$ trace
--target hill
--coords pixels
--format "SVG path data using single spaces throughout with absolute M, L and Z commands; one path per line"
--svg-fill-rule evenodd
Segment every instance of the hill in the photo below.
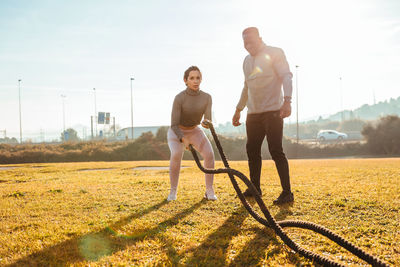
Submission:
M 372 105 L 365 104 L 358 108 L 354 110 L 344 110 L 329 116 L 327 119 L 332 121 L 337 120 L 342 120 L 342 112 L 343 114 L 344 120 L 352 119 L 371 120 L 375 120 L 381 117 L 388 115 L 400 115 L 400 95 L 397 99 L 391 98 L 388 100 L 382 101 Z
M 396 99 L 392 98 L 372 105 L 365 104 L 358 108 L 353 110 L 344 110 L 328 116 L 319 116 L 319 119 L 304 121 L 299 123 L 299 135 L 300 139 L 306 139 L 315 138 L 319 130 L 328 129 L 342 131 L 348 134 L 351 139 L 362 139 L 361 132 L 365 124 L 369 121 L 373 121 L 388 115 L 395 115 L 400 116 L 400 96 Z M 223 124 L 219 124 L 216 128 L 217 132 L 226 136 L 236 137 L 240 136 L 243 137 L 246 135 L 245 124 L 243 123 L 238 127 L 233 127 L 230 121 Z M 290 124 L 285 124 L 284 131 L 284 136 L 291 138 L 296 138 L 297 128 L 295 122 Z M 294 112 L 291 116 L 295 116 Z

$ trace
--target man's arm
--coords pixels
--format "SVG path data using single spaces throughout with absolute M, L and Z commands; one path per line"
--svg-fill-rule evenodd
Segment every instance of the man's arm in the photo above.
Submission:
M 242 91 L 240 99 L 236 107 L 236 110 L 232 119 L 232 122 L 233 126 L 237 126 L 241 125 L 240 120 L 240 113 L 244 108 L 246 105 L 248 98 L 248 87 L 246 82 L 244 82 L 244 86 Z
M 289 117 L 291 114 L 291 98 L 285 97 L 284 102 L 281 108 L 280 109 L 280 117 L 283 118 Z
M 248 87 L 246 81 L 244 83 L 244 87 L 243 87 L 240 99 L 236 107 L 237 110 L 242 111 L 246 105 L 247 104 L 248 96 Z
M 291 99 L 292 99 L 291 95 L 292 89 L 291 91 L 292 86 L 292 82 L 291 78 L 287 77 L 286 80 L 286 85 L 285 87 L 285 83 L 283 83 L 284 95 L 284 100 L 283 104 L 280 109 L 280 117 L 283 118 L 289 117 L 291 114 Z M 285 82 L 285 80 L 282 81 Z M 287 94 L 291 93 L 290 94 L 290 95 Z M 286 91 L 285 90 L 286 87 Z
M 280 110 L 280 114 L 281 118 L 285 118 L 290 116 L 291 114 L 291 101 L 293 88 L 292 85 L 292 79 L 293 75 L 290 71 L 289 65 L 287 61 L 286 57 L 282 49 L 279 49 L 279 50 L 278 54 L 274 63 L 275 66 L 274 66 L 280 79 L 282 79 L 282 83 L 284 95 L 284 102 Z
M 282 79 L 282 82 L 284 94 L 285 97 L 292 97 L 292 93 L 293 89 L 292 84 L 292 79 L 293 75 L 290 70 L 286 57 L 282 49 L 278 49 L 278 52 L 275 59 L 274 63 L 274 67 L 280 79 Z

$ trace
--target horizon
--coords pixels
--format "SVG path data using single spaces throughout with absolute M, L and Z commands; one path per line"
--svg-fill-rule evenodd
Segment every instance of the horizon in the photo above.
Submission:
M 4 38 L 0 46 L 0 102 L 0 131 L 7 130 L 7 136 L 19 138 L 18 80 L 21 79 L 22 134 L 57 131 L 63 132 L 63 100 L 65 104 L 65 128 L 71 128 L 75 125 L 86 125 L 90 136 L 90 118 L 95 111 L 94 98 L 96 93 L 96 111 L 109 112 L 116 118 L 116 124 L 123 128 L 131 126 L 130 78 L 133 78 L 133 126 L 169 125 L 172 103 L 174 96 L 185 88 L 182 79 L 184 70 L 191 65 L 199 66 L 203 74 L 201 89 L 211 94 L 213 98 L 213 111 L 217 124 L 230 121 L 241 92 L 243 83 L 242 62 L 247 53 L 242 46 L 241 32 L 246 26 L 257 26 L 263 39 L 268 45 L 277 46 L 283 49 L 288 59 L 293 75 L 293 92 L 292 115 L 284 123 L 294 123 L 296 119 L 296 82 L 299 90 L 299 122 L 324 114 L 331 114 L 398 97 L 400 63 L 400 3 L 394 0 L 341 1 L 283 1 L 278 3 L 261 1 L 205 1 L 201 3 L 175 0 L 165 3 L 153 1 L 143 2 L 118 1 L 116 5 L 107 1 L 71 1 L 67 3 L 44 1 L 37 2 L 4 0 L 0 4 L 0 32 Z M 241 122 L 246 117 L 243 111 Z
M 39 131 L 25 132 L 25 140 L 28 142 L 38 143 L 45 142 L 52 142 L 59 141 L 62 131 L 56 130 L 56 129 L 45 132 L 41 128 Z M 301 121 L 299 119 L 299 124 L 307 124 L 317 122 L 321 118 L 325 120 L 335 121 L 339 121 L 342 119 L 334 120 L 336 119 L 331 120 L 328 118 L 332 117 L 339 116 L 341 112 L 347 112 L 354 111 L 360 108 L 365 105 L 372 106 L 381 104 L 386 103 L 392 99 L 400 99 L 400 94 L 399 97 L 387 99 L 371 105 L 367 104 L 362 105 L 353 110 L 346 110 L 338 111 L 337 113 L 320 115 L 314 116 Z M 91 140 L 90 130 L 87 126 L 80 124 L 76 124 L 69 127 L 77 131 L 78 137 L 82 140 Z M 147 128 L 153 128 L 168 127 L 171 125 L 144 125 L 134 126 L 134 129 Z M 231 121 L 227 121 L 223 122 L 220 122 L 215 125 L 216 129 L 222 126 L 223 128 L 227 124 L 234 127 L 231 123 Z M 130 128 L 131 126 L 117 128 L 120 125 L 116 125 L 116 134 L 121 130 L 126 128 Z M 286 125 L 295 125 L 296 121 L 289 122 L 287 119 L 284 123 Z M 18 139 L 17 133 L 15 136 L 7 136 L 7 138 L 14 138 Z M 112 123 L 108 126 L 98 126 L 103 128 L 103 129 L 111 127 Z M 345 118 L 345 121 L 352 120 L 351 118 Z M 367 121 L 372 121 L 374 120 L 362 119 L 360 120 Z M 137 139 L 138 135 L 136 131 L 135 135 Z M 357 117 L 353 119 L 361 119 Z M 143 134 L 143 131 L 139 132 Z M 244 125 L 242 122 L 242 126 Z

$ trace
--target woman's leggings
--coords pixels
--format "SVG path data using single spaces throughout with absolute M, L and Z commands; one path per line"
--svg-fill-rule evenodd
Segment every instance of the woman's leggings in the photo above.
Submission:
M 185 139 L 200 153 L 204 160 L 204 166 L 207 168 L 214 168 L 214 153 L 211 145 L 208 139 L 203 131 L 198 127 L 193 128 L 195 129 L 187 130 L 182 130 Z M 184 149 L 184 145 L 179 140 L 173 130 L 169 127 L 168 134 L 168 144 L 171 152 L 170 163 L 170 175 L 171 191 L 176 191 L 178 185 L 179 175 Z M 214 174 L 205 174 L 205 179 L 206 189 L 212 189 Z

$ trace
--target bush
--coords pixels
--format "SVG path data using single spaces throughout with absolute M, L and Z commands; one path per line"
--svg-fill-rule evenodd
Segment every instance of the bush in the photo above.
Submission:
M 104 161 L 158 160 L 168 160 L 170 156 L 170 152 L 167 144 L 166 135 L 168 128 L 167 127 L 158 131 L 155 137 L 150 131 L 143 134 L 134 141 L 114 142 L 99 141 L 79 142 L 68 142 L 60 144 L 41 144 L 37 145 L 31 144 L 16 145 L 6 144 L 0 144 L 0 164 L 52 162 Z M 311 158 L 353 156 L 381 154 L 388 155 L 400 154 L 400 118 L 396 116 L 389 116 L 384 118 L 375 126 L 369 124 L 364 127 L 363 134 L 367 140 L 367 144 L 359 143 L 328 144 L 324 145 L 314 144 L 316 145 L 298 144 L 291 139 L 284 137 L 283 142 L 284 150 L 288 158 Z M 247 160 L 246 145 L 247 139 L 242 137 L 236 138 L 231 138 L 219 135 L 219 139 L 228 160 Z M 265 140 L 262 149 L 262 153 L 263 159 L 271 159 Z M 209 136 L 217 160 L 221 159 L 213 139 Z M 183 158 L 187 160 L 194 159 L 189 151 L 185 151 Z
M 382 118 L 377 122 L 375 127 L 372 123 L 366 125 L 363 129 L 362 133 L 366 138 L 369 149 L 373 154 L 396 155 L 400 155 L 400 117 L 391 115 Z

